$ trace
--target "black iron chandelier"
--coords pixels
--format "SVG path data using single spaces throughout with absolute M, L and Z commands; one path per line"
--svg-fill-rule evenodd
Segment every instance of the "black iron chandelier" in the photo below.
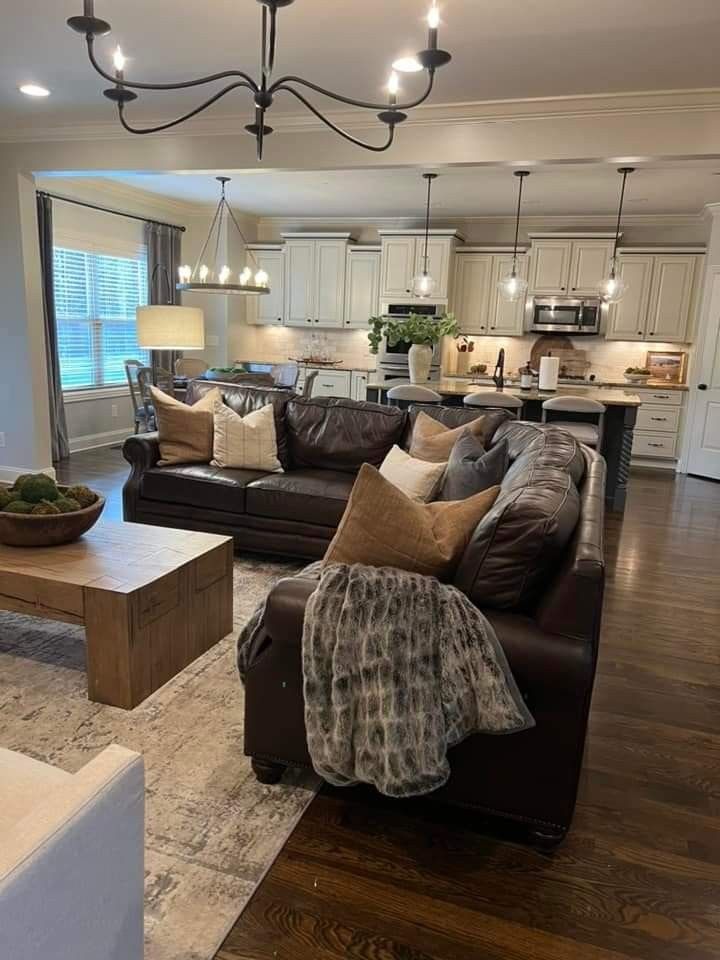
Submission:
M 265 113 L 272 107 L 276 93 L 287 93 L 300 102 L 325 125 L 353 144 L 378 153 L 387 150 L 393 142 L 396 126 L 407 119 L 406 111 L 423 103 L 432 91 L 436 69 L 448 63 L 452 55 L 438 47 L 439 11 L 434 1 L 428 16 L 428 46 L 413 58 L 403 58 L 395 63 L 396 70 L 410 72 L 427 71 L 427 84 L 422 94 L 414 100 L 398 104 L 399 82 L 394 69 L 389 80 L 387 104 L 358 100 L 334 92 L 298 76 L 288 75 L 272 80 L 276 57 L 278 9 L 291 5 L 295 0 L 257 0 L 262 6 L 260 81 L 256 82 L 249 74 L 239 70 L 228 70 L 200 78 L 174 83 L 152 83 L 131 81 L 125 77 L 125 58 L 119 46 L 114 53 L 114 75 L 106 71 L 97 60 L 94 48 L 95 37 L 108 34 L 111 28 L 109 23 L 95 16 L 93 0 L 84 0 L 84 15 L 72 17 L 67 21 L 69 28 L 85 36 L 89 60 L 96 72 L 113 86 L 104 91 L 104 96 L 116 104 L 120 122 L 127 131 L 134 134 L 150 134 L 170 129 L 199 114 L 232 91 L 242 88 L 252 91 L 255 107 L 255 120 L 244 128 L 256 139 L 258 160 L 262 159 L 264 138 L 274 131 L 265 122 Z M 175 120 L 143 128 L 131 126 L 125 118 L 125 107 L 139 96 L 135 91 L 162 91 L 187 89 L 221 82 L 229 81 L 206 100 Z M 378 120 L 388 128 L 386 141 L 379 145 L 360 140 L 330 120 L 297 87 L 304 88 L 344 104 L 378 112 Z

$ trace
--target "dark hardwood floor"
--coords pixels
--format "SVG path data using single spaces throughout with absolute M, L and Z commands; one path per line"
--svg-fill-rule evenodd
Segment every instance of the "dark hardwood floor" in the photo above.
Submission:
M 218 953 L 216 960 L 607 960 L 710 960 L 720 955 L 720 484 L 645 470 L 633 474 L 626 514 L 608 516 L 607 529 L 608 578 L 601 650 L 578 810 L 566 843 L 551 855 L 520 845 L 508 830 L 420 802 L 388 801 L 366 790 L 324 790 L 311 806 Z M 114 450 L 74 456 L 69 471 L 109 490 L 126 471 Z

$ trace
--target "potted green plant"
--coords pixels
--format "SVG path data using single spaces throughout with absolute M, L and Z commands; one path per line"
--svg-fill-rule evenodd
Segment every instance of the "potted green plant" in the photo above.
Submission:
M 377 354 L 382 339 L 386 336 L 389 347 L 396 346 L 400 341 L 412 344 L 408 353 L 410 381 L 414 383 L 421 383 L 428 380 L 432 359 L 433 348 L 445 336 L 457 337 L 458 333 L 458 325 L 454 315 L 449 313 L 439 317 L 431 317 L 413 313 L 399 318 L 376 316 L 369 319 L 370 329 L 368 335 L 371 353 Z

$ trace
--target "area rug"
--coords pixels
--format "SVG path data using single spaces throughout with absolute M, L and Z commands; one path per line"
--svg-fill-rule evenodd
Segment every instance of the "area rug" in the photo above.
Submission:
M 243 697 L 235 668 L 234 632 L 131 712 L 87 701 L 84 640 L 82 628 L 0 612 L 0 745 L 73 772 L 113 741 L 144 754 L 146 769 L 146 960 L 210 960 L 292 831 L 317 789 L 317 780 L 309 774 L 295 774 L 276 787 L 258 785 L 243 752 Z M 300 565 L 267 560 L 236 560 L 234 582 L 236 630 L 245 622 L 273 582 L 296 571 Z

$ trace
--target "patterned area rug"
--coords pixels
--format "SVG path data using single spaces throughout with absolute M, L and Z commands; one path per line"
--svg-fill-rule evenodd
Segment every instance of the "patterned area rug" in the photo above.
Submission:
M 299 569 L 299 565 L 259 559 L 241 559 L 235 563 L 235 634 L 222 641 L 132 712 L 89 702 L 86 695 L 84 636 L 81 628 L 0 612 L 0 745 L 74 772 L 110 743 L 116 742 L 144 754 L 146 769 L 146 960 L 210 960 L 312 799 L 318 782 L 310 775 L 298 774 L 278 788 L 258 785 L 242 752 L 243 698 L 235 667 L 234 636 L 274 581 Z

